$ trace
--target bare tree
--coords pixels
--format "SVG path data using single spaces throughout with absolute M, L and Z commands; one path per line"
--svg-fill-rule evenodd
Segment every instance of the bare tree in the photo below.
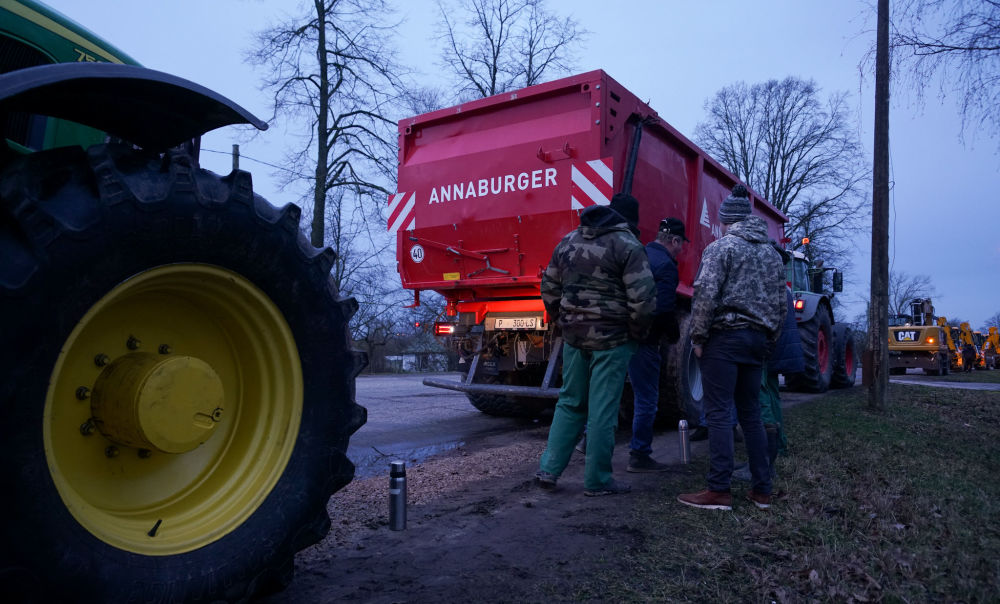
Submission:
M 489 96 L 510 90 L 539 83 L 570 71 L 574 64 L 575 50 L 584 40 L 587 34 L 572 17 L 559 17 L 545 8 L 545 0 L 459 0 L 457 8 L 444 0 L 439 0 L 440 21 L 443 63 L 458 83 L 458 96 L 463 99 Z
M 890 312 L 897 315 L 907 315 L 911 312 L 909 304 L 910 300 L 932 298 L 937 294 L 929 276 L 925 275 L 910 275 L 902 271 L 890 271 L 888 284 Z
M 1000 136 L 1000 0 L 901 0 L 895 3 L 891 39 L 895 72 L 907 76 L 906 81 L 915 90 L 921 93 L 936 82 L 942 99 L 955 94 L 963 120 L 963 132 L 971 129 L 996 137 Z
M 999 311 L 987 319 L 981 329 L 984 333 L 991 327 L 996 327 L 1000 330 L 1000 311 Z
M 336 234 L 349 235 L 347 208 L 361 207 L 370 217 L 378 216 L 395 178 L 395 120 L 389 115 L 397 86 L 398 69 L 391 46 L 393 24 L 385 19 L 391 12 L 385 0 L 311 0 L 308 13 L 260 32 L 248 61 L 267 70 L 263 88 L 272 92 L 274 115 L 308 120 L 309 128 L 300 145 L 287 155 L 287 183 L 306 181 L 311 194 L 305 205 L 312 209 L 310 239 L 314 246 L 324 246 L 331 212 Z M 350 272 L 343 266 L 344 252 L 352 247 L 342 239 L 335 242 L 341 255 L 337 285 L 345 289 L 341 275 Z M 336 202 L 328 213 L 328 201 L 333 197 Z
M 811 242 L 804 252 L 813 259 L 828 258 L 844 264 L 847 258 L 848 232 L 859 225 L 868 212 L 867 186 L 870 176 L 856 128 L 849 117 L 846 93 L 834 93 L 823 102 L 814 81 L 790 77 L 751 85 L 741 82 L 725 87 L 705 103 L 709 118 L 695 128 L 695 139 L 706 151 L 789 217 L 786 233 L 793 239 L 793 249 L 800 247 L 802 238 L 807 236 Z

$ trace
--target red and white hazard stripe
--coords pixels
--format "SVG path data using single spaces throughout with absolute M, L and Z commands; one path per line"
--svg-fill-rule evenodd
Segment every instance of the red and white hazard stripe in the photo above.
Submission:
M 390 196 L 388 201 L 389 209 L 389 216 L 387 225 L 388 231 L 394 233 L 401 229 L 408 230 L 413 230 L 415 227 L 415 217 L 414 212 L 416 192 L 409 193 L 403 192 Z
M 613 180 L 612 157 L 584 162 L 575 162 L 571 167 L 571 208 L 575 210 L 583 209 L 593 205 L 609 205 L 613 192 Z

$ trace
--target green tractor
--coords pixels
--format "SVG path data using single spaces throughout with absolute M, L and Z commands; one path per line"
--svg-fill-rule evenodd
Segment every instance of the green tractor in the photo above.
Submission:
M 787 278 L 793 293 L 793 301 L 806 369 L 801 373 L 786 376 L 786 383 L 791 390 L 809 392 L 824 392 L 831 388 L 844 388 L 854 386 L 856 379 L 856 360 L 853 331 L 847 323 L 834 321 L 833 297 L 843 291 L 843 275 L 839 270 L 813 265 L 802 252 L 794 251 L 786 264 Z M 824 290 L 824 276 L 825 272 L 832 272 L 832 291 Z
M 352 349 L 348 323 L 357 303 L 340 297 L 329 276 L 335 251 L 313 249 L 299 229 L 300 210 L 291 204 L 278 209 L 254 193 L 250 174 L 238 170 L 222 177 L 199 167 L 198 140 L 203 133 L 230 124 L 266 125 L 233 102 L 189 81 L 139 67 L 126 55 L 50 9 L 29 0 L 0 0 L 0 221 L 0 420 L 6 426 L 2 470 L 0 584 L 9 599 L 31 601 L 123 602 L 240 601 L 283 587 L 291 579 L 294 553 L 324 538 L 331 523 L 326 509 L 331 494 L 352 480 L 355 468 L 345 455 L 349 438 L 366 420 L 366 411 L 355 402 L 354 379 L 367 360 Z

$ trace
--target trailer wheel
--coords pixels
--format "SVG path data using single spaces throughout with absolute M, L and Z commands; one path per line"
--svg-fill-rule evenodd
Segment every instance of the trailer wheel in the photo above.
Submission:
M 537 418 L 552 414 L 556 401 L 552 399 L 518 396 L 465 393 L 472 405 L 481 412 L 491 416 L 517 418 Z M 501 371 L 496 375 L 482 374 L 477 378 L 480 383 L 489 384 L 514 385 L 537 385 L 542 381 L 543 367 L 541 372 L 529 370 L 519 371 Z
M 665 403 L 669 400 L 672 404 L 660 404 L 658 418 L 666 422 L 670 414 L 679 419 L 686 419 L 691 426 L 698 425 L 701 414 L 704 394 L 699 361 L 694 354 L 690 339 L 690 313 L 685 309 L 678 309 L 678 316 L 680 339 L 670 347 L 666 364 L 667 368 L 666 380 L 661 378 L 660 402 Z
M 853 332 L 847 324 L 840 323 L 833 326 L 833 372 L 830 385 L 834 388 L 843 388 L 852 387 L 856 381 L 856 373 Z
M 811 319 L 798 324 L 805 364 L 805 368 L 803 372 L 789 376 L 787 380 L 790 389 L 797 391 L 816 392 L 825 392 L 829 388 L 833 372 L 832 337 L 831 320 L 829 310 L 824 306 L 820 305 Z
M 350 435 L 365 422 L 365 410 L 354 402 L 354 378 L 365 364 L 364 356 L 350 350 L 347 323 L 357 304 L 340 299 L 328 276 L 334 253 L 312 249 L 298 230 L 298 207 L 275 208 L 253 193 L 249 174 L 237 172 L 223 178 L 199 169 L 190 155 L 173 151 L 161 159 L 120 146 L 102 145 L 89 149 L 66 148 L 24 156 L 6 166 L 0 176 L 0 324 L 5 345 L 0 352 L 0 417 L 7 430 L 2 478 L 3 544 L 19 544 L 0 553 L 0 578 L 5 592 L 35 601 L 122 602 L 235 601 L 284 586 L 290 580 L 295 552 L 322 539 L 330 526 L 326 505 L 331 494 L 351 481 L 355 469 L 345 455 Z

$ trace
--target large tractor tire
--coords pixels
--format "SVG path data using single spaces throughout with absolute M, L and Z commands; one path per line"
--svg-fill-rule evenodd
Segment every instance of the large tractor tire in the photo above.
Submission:
M 840 323 L 833 326 L 833 371 L 830 386 L 834 388 L 846 388 L 854 386 L 856 381 L 856 372 L 853 330 L 846 324 Z
M 833 373 L 832 327 L 829 310 L 824 306 L 820 305 L 811 319 L 798 324 L 805 364 L 805 370 L 801 373 L 790 375 L 785 378 L 790 390 L 821 393 L 827 391 L 830 385 Z
M 328 531 L 327 499 L 352 479 L 355 468 L 345 455 L 350 435 L 366 421 L 366 411 L 355 403 L 354 378 L 367 361 L 349 347 L 348 320 L 357 307 L 353 299 L 340 299 L 328 273 L 336 254 L 312 248 L 298 230 L 298 207 L 277 209 L 253 193 L 250 176 L 239 171 L 222 178 L 204 170 L 185 152 L 153 157 L 118 145 L 66 148 L 32 154 L 8 163 L 0 175 L 0 403 L 4 440 L 0 583 L 6 597 L 16 600 L 94 602 L 237 602 L 288 584 L 296 551 L 319 541 Z
M 691 427 L 698 425 L 701 414 L 704 395 L 699 360 L 694 354 L 690 340 L 690 313 L 684 309 L 678 309 L 678 316 L 680 339 L 666 351 L 666 375 L 661 374 L 660 403 L 657 417 L 660 422 L 670 422 L 676 419 L 686 419 Z

